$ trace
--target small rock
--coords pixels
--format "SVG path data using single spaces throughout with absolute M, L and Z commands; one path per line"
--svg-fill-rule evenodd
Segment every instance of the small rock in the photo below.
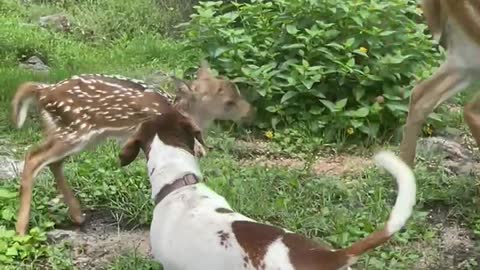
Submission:
M 64 32 L 68 33 L 71 32 L 71 25 L 69 19 L 63 14 L 55 14 L 51 15 L 45 16 L 39 18 L 39 25 L 44 28 L 58 32 Z
M 25 61 L 19 64 L 19 67 L 25 69 L 31 70 L 37 72 L 46 73 L 49 71 L 49 67 L 46 65 L 44 63 L 40 58 L 36 56 L 32 56 Z
M 442 137 L 430 137 L 420 139 L 417 145 L 418 151 L 423 153 L 425 155 L 433 155 L 437 156 L 440 155 L 444 158 L 452 160 L 471 160 L 473 157 L 472 153 L 460 144 L 452 140 L 447 139 Z
M 78 238 L 78 233 L 74 231 L 68 230 L 57 229 L 47 232 L 47 239 L 52 242 L 60 242 L 66 239 L 70 239 L 71 240 L 76 238 L 77 236 Z
M 4 180 L 11 179 L 18 177 L 21 173 L 23 169 L 23 161 L 19 161 L 9 157 L 5 156 L 0 156 L 0 180 Z
M 417 144 L 417 151 L 428 160 L 429 159 L 440 160 L 443 167 L 450 173 L 460 175 L 480 175 L 480 166 L 474 159 L 472 152 L 458 142 L 441 137 L 430 137 L 420 139 Z

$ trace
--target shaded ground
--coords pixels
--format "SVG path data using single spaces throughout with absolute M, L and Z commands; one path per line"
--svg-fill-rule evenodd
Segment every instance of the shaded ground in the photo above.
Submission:
M 121 224 L 107 212 L 90 213 L 88 220 L 81 228 L 59 229 L 48 232 L 48 238 L 54 243 L 59 244 L 68 241 L 71 245 L 72 249 L 72 258 L 75 266 L 79 269 L 89 269 L 96 270 L 103 269 L 116 258 L 128 253 L 130 254 L 134 253 L 139 256 L 150 257 L 150 247 L 148 229 L 144 228 L 130 229 L 122 228 Z
M 429 221 L 437 230 L 440 236 L 436 246 L 424 247 L 424 256 L 421 260 L 416 269 L 434 270 L 443 269 L 477 269 L 480 265 L 480 242 L 476 240 L 472 231 L 466 228 L 466 225 L 459 223 L 457 219 L 448 218 L 448 210 L 439 208 L 431 211 L 429 217 Z

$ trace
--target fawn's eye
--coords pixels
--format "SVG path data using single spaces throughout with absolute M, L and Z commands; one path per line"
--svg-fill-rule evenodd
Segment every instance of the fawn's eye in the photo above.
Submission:
M 226 102 L 225 105 L 227 108 L 230 108 L 234 106 L 235 104 L 235 102 L 231 100 L 230 100 Z

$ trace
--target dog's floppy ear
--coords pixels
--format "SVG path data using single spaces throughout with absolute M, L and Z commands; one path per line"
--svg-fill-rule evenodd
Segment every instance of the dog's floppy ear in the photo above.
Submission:
M 206 151 L 205 148 L 207 148 L 203 139 L 202 133 L 201 130 L 197 129 L 194 129 L 194 136 L 195 140 L 194 149 L 194 155 L 199 158 L 203 157 L 206 155 Z
M 120 154 L 119 153 L 120 166 L 123 167 L 130 164 L 131 163 L 135 160 L 139 153 L 140 149 L 140 143 L 138 139 L 134 137 L 130 139 L 129 139 L 125 145 L 124 145 Z
M 190 127 L 195 139 L 194 146 L 194 155 L 197 157 L 202 157 L 206 155 L 205 144 L 202 133 L 201 129 L 196 125 L 190 117 L 188 117 L 189 127 Z

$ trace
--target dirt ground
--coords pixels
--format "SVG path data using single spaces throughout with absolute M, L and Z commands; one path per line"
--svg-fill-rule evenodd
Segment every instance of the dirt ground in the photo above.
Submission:
M 72 256 L 74 264 L 79 270 L 98 270 L 103 269 L 116 258 L 127 253 L 134 253 L 144 257 L 151 257 L 150 250 L 149 233 L 148 228 L 127 229 L 122 227 L 108 211 L 100 211 L 93 213 L 89 213 L 86 223 L 80 228 L 57 229 L 49 232 L 48 235 L 50 241 L 59 244 L 66 241 L 72 246 Z

